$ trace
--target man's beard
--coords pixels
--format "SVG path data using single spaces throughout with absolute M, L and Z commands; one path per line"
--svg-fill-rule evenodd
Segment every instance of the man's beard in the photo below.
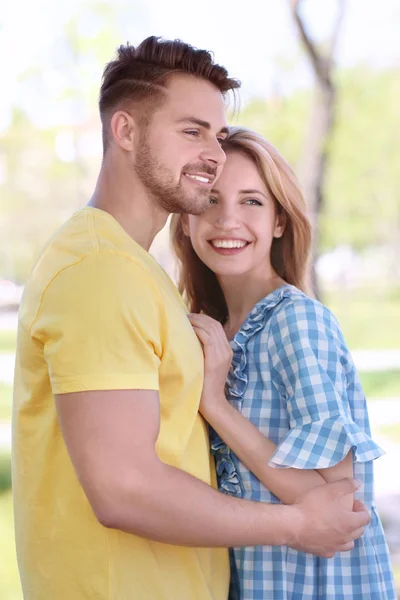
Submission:
M 209 197 L 210 191 L 206 189 L 202 190 L 199 185 L 198 190 L 191 193 L 182 185 L 182 181 L 175 183 L 173 173 L 166 167 L 157 161 L 152 155 L 147 136 L 143 135 L 140 141 L 136 159 L 135 170 L 137 175 L 143 184 L 160 207 L 169 213 L 190 214 L 200 214 L 204 212 L 209 203 Z M 207 173 L 214 176 L 217 170 L 206 163 L 196 163 L 198 164 L 188 165 L 183 169 L 182 173 Z

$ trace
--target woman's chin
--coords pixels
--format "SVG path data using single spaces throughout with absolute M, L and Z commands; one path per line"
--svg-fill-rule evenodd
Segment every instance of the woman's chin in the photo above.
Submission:
M 226 267 L 226 266 L 223 268 L 219 268 L 213 269 L 214 272 L 218 278 L 223 277 L 239 277 L 244 275 L 247 273 L 242 269 L 238 268 L 238 266 Z

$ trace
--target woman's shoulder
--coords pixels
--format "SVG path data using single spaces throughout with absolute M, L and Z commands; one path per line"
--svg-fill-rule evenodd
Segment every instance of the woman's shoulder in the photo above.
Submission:
M 316 299 L 308 295 L 296 287 L 291 285 L 287 285 L 285 292 L 282 296 L 281 300 L 274 306 L 271 312 L 269 321 L 266 325 L 266 329 L 271 333 L 284 330 L 289 333 L 302 332 L 306 335 L 310 336 L 316 331 L 320 332 L 325 331 L 342 339 L 341 329 L 335 316 L 329 308 Z

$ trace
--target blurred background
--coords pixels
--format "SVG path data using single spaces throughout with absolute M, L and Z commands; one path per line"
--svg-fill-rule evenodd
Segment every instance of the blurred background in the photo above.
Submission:
M 45 0 L 16 0 L 12 3 L 0 0 L 0 45 L 2 90 L 0 96 L 0 553 L 0 599 L 21 600 L 14 545 L 11 494 L 10 460 L 12 387 L 18 305 L 26 278 L 41 246 L 63 221 L 89 201 L 101 161 L 101 136 L 96 99 L 105 63 L 114 57 L 117 45 L 130 41 L 134 46 L 150 34 L 179 39 L 213 51 L 216 60 L 242 81 L 239 110 L 230 110 L 230 123 L 243 124 L 260 131 L 275 144 L 294 167 L 304 187 L 315 229 L 312 282 L 315 294 L 334 311 L 341 324 L 365 387 L 374 437 L 388 453 L 376 462 L 376 497 L 386 531 L 400 588 L 400 294 L 400 5 L 398 0 L 208 0 L 191 5 L 183 0 L 134 0 L 128 1 L 70 0 L 66 5 Z M 174 268 L 166 227 L 156 239 L 151 251 L 173 278 Z

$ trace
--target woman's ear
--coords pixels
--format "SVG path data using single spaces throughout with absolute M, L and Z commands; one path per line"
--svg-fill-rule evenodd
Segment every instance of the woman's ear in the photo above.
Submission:
M 274 238 L 278 238 L 282 237 L 283 233 L 284 233 L 287 221 L 287 217 L 285 212 L 282 210 L 276 217 L 275 226 L 274 230 L 273 235 Z

